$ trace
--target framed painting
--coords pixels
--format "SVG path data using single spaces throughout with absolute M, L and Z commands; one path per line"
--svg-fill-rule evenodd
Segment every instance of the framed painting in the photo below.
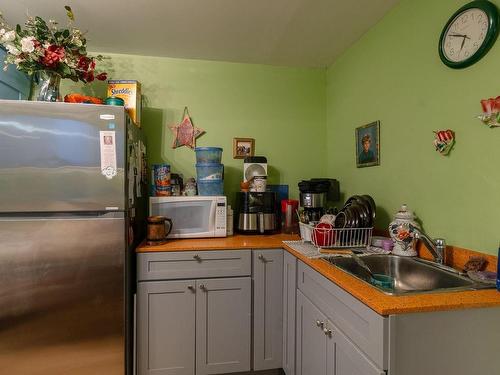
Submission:
M 254 156 L 255 148 L 255 140 L 251 138 L 233 138 L 233 158 L 238 159 L 242 159 L 248 156 Z
M 355 129 L 356 141 L 356 164 L 358 168 L 363 167 L 375 166 L 380 164 L 380 121 L 376 121 L 369 124 L 359 127 Z

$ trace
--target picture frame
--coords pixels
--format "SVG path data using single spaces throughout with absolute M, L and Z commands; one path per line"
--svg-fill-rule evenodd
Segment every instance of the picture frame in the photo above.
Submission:
M 233 138 L 233 159 L 243 159 L 249 156 L 254 156 L 255 152 L 255 140 L 252 138 Z
M 358 168 L 374 166 L 380 165 L 380 121 L 375 121 L 366 125 L 355 128 L 356 148 L 355 146 L 356 154 L 356 165 Z

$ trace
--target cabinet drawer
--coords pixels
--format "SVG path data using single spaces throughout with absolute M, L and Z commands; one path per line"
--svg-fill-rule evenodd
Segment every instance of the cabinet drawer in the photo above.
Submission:
M 380 368 L 387 369 L 388 329 L 388 323 L 387 318 L 380 315 L 375 312 L 316 271 L 299 261 L 298 268 L 298 287 L 320 310 L 324 312 L 334 325 L 335 325 Z
M 238 276 L 247 276 L 251 275 L 251 250 L 221 250 L 219 251 L 202 251 L 198 252 L 194 251 L 170 252 L 148 253 L 140 253 L 137 258 L 138 276 L 138 281 L 151 280 L 182 279 L 193 278 L 227 277 Z

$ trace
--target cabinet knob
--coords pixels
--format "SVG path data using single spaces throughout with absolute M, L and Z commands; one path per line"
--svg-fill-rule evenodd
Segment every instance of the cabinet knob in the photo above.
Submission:
M 330 329 L 326 328 L 323 329 L 325 330 L 323 330 L 326 336 L 327 335 L 328 337 L 332 337 L 333 333 L 334 332 Z
M 258 259 L 264 262 L 266 261 L 266 258 L 261 254 L 259 254 Z
M 193 285 L 188 285 L 188 287 L 187 288 L 192 291 L 194 291 L 195 287 L 194 289 Z
M 201 261 L 201 257 L 197 254 L 196 253 L 193 257 L 195 260 L 200 261 Z
M 205 291 L 206 289 L 205 285 L 204 284 L 200 284 L 199 287 L 201 290 Z
M 323 328 L 324 326 L 324 322 L 323 322 L 319 320 L 317 320 L 316 323 L 317 326 Z

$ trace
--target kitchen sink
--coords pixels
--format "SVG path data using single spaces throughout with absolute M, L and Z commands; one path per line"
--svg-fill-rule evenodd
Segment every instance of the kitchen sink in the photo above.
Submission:
M 442 268 L 438 265 L 418 258 L 414 258 L 391 255 L 369 255 L 361 257 L 373 273 L 391 276 L 394 280 L 394 284 L 393 288 L 386 288 L 376 285 L 370 283 L 370 278 L 367 272 L 361 267 L 350 257 L 333 257 L 325 258 L 324 260 L 365 282 L 369 283 L 386 294 L 395 295 L 404 295 L 422 293 L 444 292 L 472 290 L 490 288 L 495 287 L 488 284 L 478 283 L 450 268 Z

